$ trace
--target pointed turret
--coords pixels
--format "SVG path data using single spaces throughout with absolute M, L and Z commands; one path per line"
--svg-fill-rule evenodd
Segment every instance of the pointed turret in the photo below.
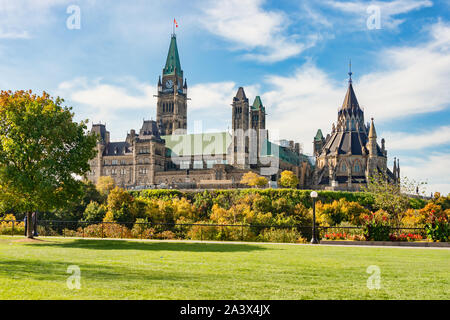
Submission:
M 315 137 L 314 138 L 315 141 L 322 141 L 323 139 L 323 134 L 321 130 L 322 129 L 318 129 L 318 130 Z
M 162 91 L 162 87 L 161 76 L 159 76 L 158 85 L 158 92 L 161 92 Z
M 265 112 L 265 109 L 262 103 L 260 96 L 256 96 L 256 97 L 253 104 L 251 108 L 253 109 L 251 110 L 263 110 L 261 111 Z
M 350 109 L 355 110 L 360 109 L 351 81 L 349 84 L 347 92 L 343 102 L 342 109 Z
M 318 129 L 318 130 L 314 138 L 313 145 L 313 150 L 315 155 L 317 156 L 320 154 L 324 144 L 325 140 L 322 133 L 321 129 Z
M 397 172 L 396 158 L 394 157 L 393 171 L 394 181 L 395 182 L 397 182 L 398 181 Z
M 247 100 L 247 98 L 245 94 L 244 88 L 243 87 L 239 87 L 239 88 L 236 95 L 234 99 L 239 100 Z
M 165 66 L 163 70 L 163 75 L 172 75 L 176 74 L 178 76 L 182 77 L 183 73 L 181 67 L 178 51 L 177 47 L 176 36 L 173 34 L 172 36 L 168 53 Z
M 375 128 L 374 124 L 374 120 L 375 119 L 371 118 L 371 122 L 369 132 L 369 140 L 371 139 L 375 139 L 375 143 L 376 143 L 376 139 L 377 137 Z

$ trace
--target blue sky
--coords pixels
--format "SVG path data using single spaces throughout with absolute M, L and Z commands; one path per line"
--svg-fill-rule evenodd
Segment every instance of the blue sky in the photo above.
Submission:
M 174 17 L 178 20 L 177 37 L 182 66 L 189 85 L 188 130 L 193 131 L 195 126 L 208 131 L 226 130 L 230 123 L 231 112 L 230 103 L 239 86 L 243 85 L 250 100 L 260 94 L 268 114 L 267 123 L 272 139 L 293 139 L 303 144 L 304 153 L 312 153 L 312 139 L 319 127 L 326 135 L 330 130 L 346 92 L 348 63 L 351 58 L 355 92 L 365 110 L 366 121 L 374 117 L 379 140 L 385 137 L 390 168 L 394 157 L 399 157 L 403 175 L 411 179 L 428 182 L 427 191 L 450 193 L 450 2 L 441 0 L 343 1 L 300 1 L 238 0 L 221 1 L 197 0 L 190 1 L 96 0 L 0 0 L 0 89 L 31 89 L 38 92 L 44 90 L 55 96 L 60 95 L 73 108 L 77 118 L 106 123 L 113 140 L 122 140 L 131 128 L 139 129 L 143 119 L 155 118 L 156 84 L 165 62 Z M 71 15 L 67 10 L 72 4 L 80 8 L 80 29 L 69 29 L 66 24 Z M 367 27 L 374 13 L 380 12 L 379 29 Z

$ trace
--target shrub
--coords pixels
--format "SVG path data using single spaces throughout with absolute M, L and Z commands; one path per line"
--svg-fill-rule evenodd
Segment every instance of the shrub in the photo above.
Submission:
M 23 235 L 25 231 L 25 227 L 23 221 L 18 222 L 13 214 L 7 214 L 1 219 L 4 221 L 1 221 L 0 226 L 0 235 Z
M 230 226 L 224 227 L 220 226 L 208 225 L 208 223 L 203 222 L 195 225 L 190 228 L 187 235 L 189 239 L 196 240 L 211 240 L 234 241 L 255 241 L 256 237 L 250 228 L 246 226 L 243 227 L 239 226 Z M 205 224 L 201 226 L 199 224 Z
M 408 209 L 408 210 L 402 213 L 399 218 L 401 226 L 408 227 L 414 227 L 423 226 L 424 224 L 424 216 L 420 214 L 419 210 L 412 209 Z
M 333 233 L 328 233 L 324 235 L 324 239 L 327 240 L 345 240 L 360 241 L 364 241 L 365 239 L 366 238 L 362 235 L 346 233 L 347 232 L 338 233 L 340 232 L 331 232 Z
M 168 230 L 161 232 L 154 235 L 155 239 L 169 240 L 173 240 L 177 238 L 174 232 L 170 231 L 171 230 Z
M 120 222 L 133 222 L 135 219 L 135 215 L 133 203 L 133 198 L 130 193 L 119 187 L 116 187 L 110 191 L 108 196 L 107 201 L 108 212 L 112 212 L 113 221 Z
M 391 234 L 389 237 L 391 241 L 407 241 L 411 242 L 412 241 L 417 241 L 422 240 L 425 238 L 420 234 L 411 233 L 405 234 L 406 233 L 402 233 L 398 234 Z
M 434 241 L 445 241 L 445 242 L 449 241 L 450 233 L 449 215 L 448 213 L 448 209 L 445 211 L 436 212 L 433 210 L 431 211 L 429 216 L 428 216 L 425 224 L 425 228 L 428 238 Z
M 91 201 L 86 208 L 83 214 L 83 218 L 82 221 L 93 222 L 98 222 L 103 221 L 107 211 L 107 209 L 105 205 L 101 205 L 96 202 Z
M 390 227 L 391 229 L 388 214 L 383 210 L 379 210 L 375 212 L 364 216 L 363 217 L 363 233 L 366 239 L 366 240 L 381 241 L 389 241 Z
M 78 229 L 77 235 L 80 236 L 82 232 L 85 237 L 102 238 L 100 237 L 109 238 L 132 238 L 132 232 L 126 227 L 120 224 L 114 223 L 102 223 L 90 225 L 84 228 L 84 230 Z
M 306 238 L 303 238 L 301 234 L 294 228 L 290 229 L 282 228 L 265 228 L 258 237 L 259 241 L 269 242 L 290 243 L 307 243 Z

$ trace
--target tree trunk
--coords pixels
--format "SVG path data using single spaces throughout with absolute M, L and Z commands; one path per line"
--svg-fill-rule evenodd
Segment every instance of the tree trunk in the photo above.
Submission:
M 26 213 L 27 217 L 27 231 L 26 229 L 27 238 L 32 239 L 33 239 L 33 224 L 32 213 L 30 212 L 28 212 Z

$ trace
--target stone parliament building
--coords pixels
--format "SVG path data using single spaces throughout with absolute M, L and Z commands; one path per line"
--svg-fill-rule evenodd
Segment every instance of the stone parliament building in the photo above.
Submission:
M 269 135 L 266 129 L 266 117 L 265 108 L 260 97 L 256 96 L 251 106 L 243 88 L 240 86 L 232 102 L 232 133 L 227 132 L 187 134 L 187 113 L 188 87 L 181 66 L 175 34 L 172 34 L 165 66 L 158 81 L 157 108 L 156 120 L 144 120 L 141 129 L 137 132 L 131 129 L 123 142 L 111 142 L 109 132 L 104 124 L 93 124 L 91 131 L 99 135 L 99 141 L 97 145 L 98 154 L 90 163 L 91 170 L 88 175 L 89 180 L 96 183 L 100 176 L 112 176 L 117 185 L 127 188 L 152 188 L 156 187 L 197 188 L 208 187 L 229 188 L 238 186 L 243 175 L 250 170 L 267 177 L 272 181 L 276 181 L 283 170 L 293 171 L 299 179 L 300 187 L 304 188 L 311 184 L 312 163 L 308 157 L 300 152 L 300 144 L 293 141 L 284 141 L 284 147 L 268 141 Z
M 184 189 L 207 188 L 227 188 L 240 187 L 240 180 L 245 173 L 252 171 L 268 178 L 272 185 L 278 180 L 282 171 L 291 170 L 299 179 L 299 188 L 357 190 L 368 180 L 368 175 L 378 171 L 387 174 L 390 180 L 395 181 L 399 175 L 399 166 L 395 165 L 393 173 L 387 167 L 387 153 L 382 139 L 382 147 L 378 147 L 373 120 L 370 127 L 364 124 L 364 117 L 353 90 L 350 76 L 349 87 L 342 107 L 339 112 L 337 126 L 333 126 L 332 133 L 324 138 L 320 129 L 314 139 L 314 159 L 303 154 L 299 143 L 283 140 L 276 144 L 269 141 L 269 133 L 266 127 L 266 110 L 260 97 L 256 96 L 252 105 L 244 92 L 244 88 L 240 87 L 232 101 L 232 133 L 227 132 L 187 134 L 188 85 L 182 70 L 176 40 L 176 34 L 172 34 L 166 62 L 158 81 L 156 120 L 144 120 L 141 129 L 137 132 L 133 129 L 128 132 L 124 141 L 112 143 L 105 124 L 93 124 L 91 131 L 99 136 L 97 156 L 89 162 L 91 168 L 87 178 L 95 184 L 101 176 L 111 176 L 117 185 L 128 189 L 145 188 L 179 188 Z

